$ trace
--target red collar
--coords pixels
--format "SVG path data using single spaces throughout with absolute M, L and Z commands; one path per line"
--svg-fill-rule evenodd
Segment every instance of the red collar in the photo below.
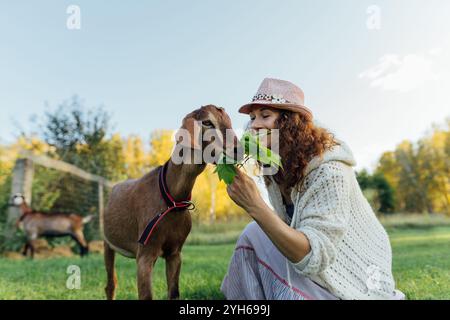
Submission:
M 180 201 L 176 201 L 172 196 L 169 191 L 168 186 L 167 188 L 166 177 L 167 167 L 169 162 L 166 162 L 161 168 L 160 166 L 159 175 L 159 187 L 162 198 L 164 199 L 168 207 L 179 208 L 184 208 L 193 206 L 193 203 L 191 201 L 191 194 L 189 194 L 188 198 Z
M 165 211 L 158 214 L 149 222 L 140 237 L 138 241 L 141 245 L 146 245 L 150 239 L 152 233 L 158 224 L 162 219 L 165 215 L 171 211 L 194 210 L 195 206 L 191 201 L 191 193 L 186 200 L 177 201 L 172 197 L 167 186 L 166 181 L 166 174 L 168 163 L 167 161 L 164 165 L 159 168 L 159 187 L 161 195 L 168 207 Z

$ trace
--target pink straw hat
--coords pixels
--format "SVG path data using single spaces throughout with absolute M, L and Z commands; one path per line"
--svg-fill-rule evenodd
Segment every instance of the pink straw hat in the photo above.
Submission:
M 304 106 L 304 94 L 302 90 L 291 82 L 272 78 L 265 78 L 262 82 L 257 92 L 250 103 L 246 104 L 239 108 L 240 113 L 248 114 L 254 106 L 269 106 L 278 109 L 288 110 L 294 112 L 300 112 L 312 119 L 312 112 L 308 108 Z

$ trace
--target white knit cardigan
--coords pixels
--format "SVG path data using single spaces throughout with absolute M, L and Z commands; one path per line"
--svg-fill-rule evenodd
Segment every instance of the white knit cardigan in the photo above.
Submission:
M 287 260 L 299 274 L 306 276 L 328 290 L 340 299 L 394 299 L 400 292 L 396 290 L 391 268 L 392 253 L 388 235 L 376 217 L 371 207 L 361 191 L 352 167 L 356 164 L 351 151 L 343 141 L 338 141 L 340 144 L 327 151 L 320 157 L 314 157 L 306 167 L 304 184 L 300 192 L 293 189 L 291 195 L 295 209 L 291 220 L 286 213 L 279 187 L 272 178 L 267 187 L 269 199 L 276 213 L 287 223 L 304 234 L 310 242 L 311 252 L 300 261 L 295 264 Z

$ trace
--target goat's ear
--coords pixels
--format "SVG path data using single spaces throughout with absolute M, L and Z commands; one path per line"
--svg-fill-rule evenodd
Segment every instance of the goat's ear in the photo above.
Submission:
M 176 135 L 177 142 L 182 146 L 187 147 L 193 149 L 202 150 L 201 144 L 201 140 L 202 130 L 200 122 L 195 120 L 193 117 L 189 115 L 183 119 L 182 127 L 179 130 Z

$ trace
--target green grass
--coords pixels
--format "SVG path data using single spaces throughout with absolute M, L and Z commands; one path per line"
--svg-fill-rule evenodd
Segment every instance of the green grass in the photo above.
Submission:
M 450 299 L 450 224 L 422 223 L 415 225 L 393 222 L 395 218 L 390 222 L 386 222 L 393 249 L 393 269 L 397 287 L 405 293 L 409 299 Z M 78 257 L 68 258 L 55 258 L 39 260 L 13 260 L 0 258 L 0 299 L 104 299 L 105 274 L 101 255 L 94 254 L 84 259 Z M 180 283 L 181 299 L 223 299 L 219 288 L 234 248 L 234 242 L 245 224 L 239 222 L 228 225 L 219 224 L 211 227 L 195 226 L 183 250 L 183 263 Z M 117 292 L 117 299 L 136 299 L 137 293 L 135 280 L 136 274 L 136 266 L 134 260 L 118 256 L 116 264 L 118 273 L 119 286 Z M 160 259 L 156 265 L 153 284 L 155 299 L 166 299 L 166 290 L 164 262 Z M 79 290 L 66 289 L 67 267 L 72 264 L 80 266 L 82 282 Z
M 393 250 L 393 271 L 397 285 L 401 290 L 407 294 L 408 299 L 450 299 L 450 226 L 434 227 L 422 229 L 409 229 L 390 231 L 390 237 Z
M 86 258 L 56 258 L 36 260 L 16 260 L 0 259 L 0 299 L 104 299 L 105 274 L 102 255 L 93 254 Z M 183 251 L 183 261 L 180 285 L 182 299 L 223 299 L 219 288 L 233 250 L 233 245 L 204 245 L 198 246 L 186 245 Z M 136 265 L 135 260 L 118 256 L 116 262 L 118 281 L 117 299 L 137 299 L 136 278 Z M 167 298 L 165 277 L 164 260 L 160 258 L 155 267 L 153 285 L 155 299 L 163 299 Z M 66 271 L 69 265 L 79 265 L 81 272 L 81 288 L 70 290 L 65 287 L 68 275 Z
M 250 221 L 250 219 L 244 219 L 240 220 L 225 222 L 227 223 L 221 222 L 210 225 L 193 225 L 192 231 L 189 235 L 186 242 L 188 244 L 202 245 L 221 244 L 227 244 L 234 243 L 238 238 L 240 234 L 245 227 Z

